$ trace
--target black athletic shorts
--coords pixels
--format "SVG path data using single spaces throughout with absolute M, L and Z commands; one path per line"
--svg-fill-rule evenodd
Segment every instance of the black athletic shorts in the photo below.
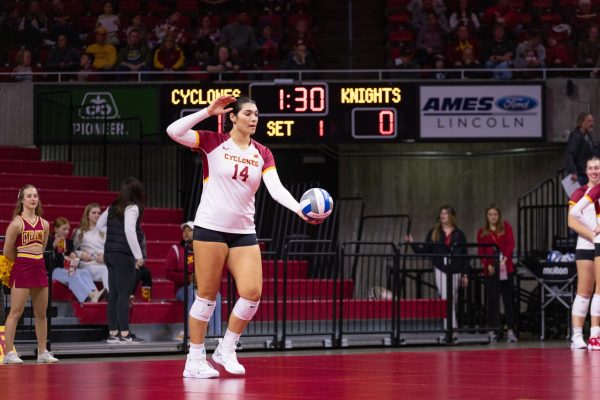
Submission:
M 208 242 L 218 242 L 227 244 L 229 248 L 249 246 L 257 245 L 258 243 L 257 237 L 255 233 L 249 234 L 241 234 L 222 232 L 199 227 L 195 225 L 193 232 L 193 240 Z
M 576 249 L 576 251 L 575 256 L 576 260 L 583 260 L 594 261 L 594 257 L 596 256 L 596 250 L 582 249 Z

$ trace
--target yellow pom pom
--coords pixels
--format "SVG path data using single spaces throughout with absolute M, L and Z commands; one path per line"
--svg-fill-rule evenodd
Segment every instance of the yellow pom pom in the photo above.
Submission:
M 12 261 L 7 258 L 3 255 L 0 255 L 0 282 L 5 286 L 9 287 L 10 274 L 13 266 L 14 265 L 14 261 Z

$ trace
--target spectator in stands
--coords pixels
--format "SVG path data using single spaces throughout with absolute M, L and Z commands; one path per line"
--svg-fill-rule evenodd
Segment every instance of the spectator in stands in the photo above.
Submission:
M 231 58 L 231 53 L 228 47 L 221 45 L 217 48 L 217 53 L 215 57 L 209 62 L 206 68 L 209 73 L 219 73 L 236 72 L 240 70 L 240 66 L 236 61 Z
M 448 298 L 447 287 L 447 275 L 449 255 L 452 247 L 454 247 L 453 254 L 466 254 L 467 250 L 463 245 L 467 243 L 466 234 L 457 226 L 456 215 L 454 208 L 448 205 L 443 205 L 439 211 L 439 215 L 436 226 L 427 233 L 424 244 L 413 243 L 411 247 L 415 253 L 426 254 L 440 254 L 431 258 L 435 271 L 435 283 L 441 298 L 445 300 Z M 456 316 L 456 307 L 458 296 L 458 291 L 462 283 L 463 287 L 468 285 L 468 264 L 465 259 L 455 258 L 452 264 L 452 293 L 453 305 L 452 310 L 453 328 L 458 327 L 458 322 Z M 414 242 L 413 237 L 409 234 L 405 239 L 409 242 Z
M 464 48 L 462 51 L 460 60 L 456 64 L 455 62 L 455 67 L 460 68 L 465 70 L 472 69 L 479 69 L 483 68 L 475 56 L 472 48 Z M 482 77 L 482 73 L 478 71 L 463 71 L 463 78 L 478 79 Z
M 80 61 L 80 57 L 76 49 L 70 46 L 66 34 L 59 34 L 57 38 L 57 44 L 51 48 L 46 64 L 46 69 L 49 71 L 76 71 L 79 69 Z
M 571 34 L 571 30 L 569 26 L 564 24 L 560 24 L 553 27 L 547 39 L 546 54 L 546 66 L 550 68 L 570 68 L 575 67 L 575 62 L 572 49 L 568 46 L 568 41 Z
M 315 63 L 305 44 L 301 41 L 296 44 L 292 52 L 282 64 L 280 68 L 287 70 L 310 70 L 315 68 Z
M 131 21 L 131 25 L 128 26 L 125 31 L 125 37 L 129 37 L 129 33 L 133 30 L 137 30 L 139 32 L 140 40 L 140 44 L 149 48 L 154 47 L 150 40 L 150 33 L 144 24 L 142 20 L 141 14 L 137 14 L 133 16 Z
M 446 8 L 442 0 L 413 0 L 408 4 L 407 8 L 412 14 L 412 24 L 415 29 L 419 30 L 428 26 L 430 22 L 430 15 L 433 14 L 436 16 L 437 23 L 444 33 L 448 32 L 449 28 L 445 13 L 446 13 Z
M 105 232 L 97 227 L 97 222 L 101 214 L 101 209 L 99 204 L 95 203 L 89 203 L 85 208 L 78 228 L 74 230 L 72 238 L 76 255 L 80 259 L 79 268 L 84 269 L 89 271 L 94 282 L 101 282 L 104 288 L 110 292 L 108 270 L 104 258 L 104 249 L 106 237 Z
M 119 44 L 119 40 L 118 33 L 120 29 L 120 21 L 118 16 L 113 13 L 113 7 L 112 2 L 106 1 L 104 4 L 104 13 L 99 15 L 97 19 L 96 26 L 97 28 L 102 27 L 106 29 L 107 33 L 106 39 L 106 43 L 116 46 L 120 45 Z
M 69 43 L 77 46 L 79 39 L 79 35 L 77 32 L 70 14 L 65 8 L 64 2 L 61 0 L 55 0 L 51 3 L 53 7 L 51 21 L 51 39 L 55 42 L 60 35 L 65 35 L 67 38 Z
M 280 44 L 279 40 L 273 33 L 273 29 L 271 25 L 267 25 L 263 27 L 261 35 L 257 39 L 257 44 L 260 50 L 261 67 L 264 68 L 265 65 L 273 64 L 278 63 L 280 58 L 279 55 Z
M 592 2 L 589 0 L 579 0 L 577 9 L 571 21 L 571 26 L 573 26 L 575 30 L 575 35 L 578 40 L 584 40 L 586 34 L 592 26 L 597 26 L 600 22 L 600 16 L 592 7 Z
M 482 18 L 483 24 L 489 27 L 494 27 L 501 23 L 512 35 L 520 24 L 520 18 L 518 13 L 513 8 L 510 0 L 498 0 L 497 5 L 488 8 L 485 11 Z
M 16 73 L 13 76 L 16 81 L 23 82 L 29 82 L 33 81 L 32 68 L 32 54 L 30 50 L 26 49 L 21 49 L 17 54 L 15 59 L 16 65 L 12 71 Z
M 180 26 L 180 22 L 182 15 L 180 11 L 173 11 L 163 23 L 156 26 L 154 32 L 159 44 L 163 44 L 167 37 L 172 38 L 179 47 L 187 46 L 191 39 L 189 33 L 184 28 Z
M 22 364 L 23 362 L 14 348 L 14 339 L 18 323 L 24 311 L 28 299 L 30 296 L 35 320 L 35 330 L 37 339 L 38 363 L 55 363 L 59 361 L 47 349 L 47 321 L 46 314 L 48 306 L 48 278 L 43 255 L 44 249 L 48 241 L 49 229 L 49 223 L 41 217 L 42 210 L 41 203 L 37 189 L 32 185 L 27 184 L 20 189 L 11 221 L 7 228 L 4 241 L 3 254 L 8 260 L 14 262 L 11 272 L 8 285 L 11 289 L 10 313 L 6 319 L 5 342 L 6 353 L 3 360 L 3 364 Z
M 127 38 L 127 45 L 120 50 L 118 54 L 116 70 L 120 71 L 139 72 L 147 71 L 151 70 L 152 55 L 150 50 L 144 45 L 140 44 L 140 32 L 135 29 L 131 29 Z M 122 79 L 126 79 L 128 77 L 123 75 Z M 144 80 L 145 75 L 141 76 Z
M 510 70 L 513 60 L 515 47 L 514 43 L 507 38 L 504 26 L 499 24 L 495 26 L 493 33 L 493 38 L 482 46 L 482 58 L 486 68 L 496 70 L 494 76 L 498 79 L 512 79 L 512 74 Z
M 586 161 L 586 174 L 589 182 L 574 191 L 569 200 L 568 226 L 578 234 L 575 253 L 577 273 L 577 286 L 576 295 L 572 305 L 572 324 L 571 349 L 587 349 L 588 345 L 583 338 L 583 327 L 589 309 L 591 315 L 590 334 L 589 344 L 594 346 L 594 341 L 597 341 L 600 334 L 600 295 L 594 295 L 594 286 L 596 279 L 596 275 L 594 262 L 595 258 L 594 244 L 597 234 L 593 228 L 597 225 L 595 207 L 588 207 L 578 214 L 576 206 L 589 190 L 600 183 L 600 159 L 594 157 Z M 592 302 L 591 310 L 588 308 Z
M 221 31 L 220 44 L 231 49 L 233 58 L 238 59 L 245 66 L 252 66 L 256 64 L 256 59 L 258 48 L 256 42 L 254 29 L 251 25 L 251 20 L 248 12 L 242 11 L 233 18 L 231 22 L 224 26 Z
M 594 25 L 588 29 L 588 36 L 586 40 L 579 42 L 577 50 L 577 66 L 581 68 L 592 68 L 596 66 L 600 56 L 600 30 L 598 26 Z
M 433 73 L 433 78 L 437 80 L 443 80 L 447 79 L 452 78 L 452 75 L 445 71 L 447 69 L 446 60 L 444 56 L 440 54 L 438 54 L 433 57 L 434 61 L 434 63 L 433 68 L 439 71 L 437 71 Z
M 480 29 L 480 23 L 477 14 L 469 3 L 469 0 L 459 0 L 458 5 L 458 9 L 450 15 L 449 22 L 449 27 L 451 31 L 455 31 L 459 26 L 465 26 L 472 32 L 478 32 Z
M 43 44 L 54 44 L 49 41 L 48 19 L 42 10 L 40 9 L 39 2 L 34 0 L 29 3 L 29 7 L 25 13 L 20 19 L 18 25 L 18 29 L 20 40 L 20 44 L 37 52 L 40 50 Z
M 188 278 L 188 315 L 195 298 L 195 291 L 194 266 L 193 251 L 189 251 L 187 259 L 184 257 L 186 244 L 192 240 L 194 224 L 192 220 L 181 225 L 182 233 L 182 240 L 177 244 L 172 245 L 166 256 L 166 278 L 174 282 L 175 286 L 175 296 L 177 300 L 184 301 L 184 279 Z M 208 334 L 213 335 L 221 335 L 221 292 L 217 293 L 215 310 L 208 324 Z M 183 338 L 183 331 L 176 338 Z M 187 277 L 183 276 L 187 270 Z
M 428 24 L 420 29 L 416 39 L 417 57 L 421 65 L 429 66 L 433 66 L 433 57 L 437 54 L 442 54 L 445 52 L 446 48 L 445 34 L 438 21 L 437 15 L 431 12 L 428 16 Z
M 117 53 L 116 49 L 113 45 L 106 42 L 107 36 L 107 29 L 104 27 L 98 27 L 96 30 L 96 42 L 93 44 L 87 47 L 86 52 L 92 54 L 94 57 L 93 66 L 99 71 L 107 71 L 112 70 L 116 63 L 117 57 Z
M 185 57 L 180 47 L 176 45 L 175 40 L 171 35 L 167 35 L 164 39 L 162 44 L 156 49 L 154 54 L 153 65 L 156 70 L 163 71 L 178 71 L 183 69 L 185 62 Z M 174 78 L 173 76 L 169 75 L 169 77 Z
M 470 48 L 473 54 L 477 57 L 479 49 L 478 41 L 471 35 L 471 31 L 469 29 L 466 25 L 459 25 L 455 31 L 455 40 L 449 44 L 448 49 L 448 54 L 449 62 L 455 65 L 460 62 L 461 57 L 464 49 Z
M 200 19 L 200 24 L 195 33 L 191 45 L 196 65 L 203 66 L 207 65 L 211 57 L 215 53 L 215 49 L 219 42 L 220 34 L 219 29 L 213 28 L 211 18 L 210 16 L 206 15 Z
M 587 161 L 598 153 L 592 137 L 592 131 L 594 123 L 594 117 L 588 112 L 581 112 L 577 119 L 577 127 L 571 132 L 569 136 L 565 153 L 566 173 L 570 175 L 573 182 L 578 181 L 580 185 L 585 185 L 588 180 L 586 170 L 586 165 Z
M 3 21 L 0 21 L 0 58 L 4 58 L 2 63 L 8 63 L 7 55 L 10 49 L 14 48 L 15 44 L 20 42 L 18 32 L 18 27 L 21 16 L 21 8 L 17 5 L 13 5 L 10 9 Z
M 77 76 L 77 81 L 83 82 L 90 81 L 94 82 L 99 80 L 99 76 L 96 74 L 97 70 L 93 65 L 94 61 L 94 55 L 90 53 L 83 53 L 80 58 L 80 67 Z
M 129 311 L 130 293 L 134 283 L 136 268 L 145 264 L 141 247 L 143 236 L 140 226 L 144 210 L 143 191 L 143 185 L 138 179 L 131 177 L 125 179 L 117 197 L 98 219 L 97 226 L 101 230 L 106 228 L 106 238 L 104 259 L 108 267 L 110 287 L 107 310 L 109 330 L 108 343 L 132 343 L 144 341 L 129 331 Z
M 507 328 L 506 338 L 508 342 L 517 342 L 517 338 L 514 332 L 514 277 L 515 271 L 512 259 L 515 242 L 512 226 L 507 221 L 503 220 L 501 211 L 496 205 L 492 205 L 486 209 L 484 224 L 477 232 L 477 244 L 486 245 L 490 247 L 478 247 L 478 256 L 490 256 L 481 259 L 484 277 L 486 306 L 486 319 L 488 327 L 500 327 L 499 312 L 499 294 L 502 297 Z M 495 252 L 499 250 L 499 255 Z M 497 249 L 492 246 L 497 246 Z
M 310 28 L 306 19 L 298 19 L 295 24 L 292 28 L 286 35 L 284 44 L 283 49 L 287 52 L 293 50 L 293 46 L 299 41 L 303 41 L 308 49 L 311 51 L 315 51 L 317 47 L 316 40 L 313 33 Z
M 514 68 L 542 68 L 545 66 L 546 50 L 542 42 L 542 33 L 537 29 L 531 29 L 528 34 L 528 38 L 520 43 L 517 47 L 515 53 Z
M 388 68 L 396 70 L 417 70 L 421 67 L 418 62 L 414 57 L 414 49 L 410 47 L 401 47 L 399 50 L 398 55 L 390 58 L 388 62 Z M 420 75 L 416 72 L 400 72 L 396 73 L 391 73 L 388 75 L 392 78 L 405 79 L 417 78 Z
M 47 247 L 46 249 L 54 253 L 53 264 L 49 268 L 52 272 L 52 279 L 57 281 L 67 286 L 81 304 L 86 301 L 97 302 L 106 292 L 106 288 L 98 291 L 89 270 L 77 268 L 80 261 L 75 252 L 73 242 L 69 237 L 70 228 L 69 221 L 64 217 L 59 217 L 54 220 L 54 234 L 50 235 Z

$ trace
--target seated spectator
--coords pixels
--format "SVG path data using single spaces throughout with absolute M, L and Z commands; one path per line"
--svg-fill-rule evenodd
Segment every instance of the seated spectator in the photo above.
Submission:
M 570 23 L 575 29 L 575 35 L 578 40 L 585 40 L 586 34 L 592 26 L 600 24 L 600 16 L 597 12 L 593 10 L 591 0 L 579 0 L 577 9 Z
M 51 48 L 46 64 L 46 69 L 49 71 L 76 71 L 79 69 L 80 57 L 77 51 L 69 45 L 67 37 L 63 34 L 59 34 L 56 45 Z
M 292 29 L 286 35 L 284 44 L 283 49 L 287 52 L 293 49 L 294 44 L 299 41 L 303 41 L 309 51 L 315 51 L 317 46 L 316 43 L 316 39 L 310 29 L 306 19 L 298 19 Z
M 428 16 L 428 24 L 420 29 L 416 39 L 417 57 L 421 65 L 433 65 L 433 56 L 436 54 L 440 54 L 444 53 L 446 46 L 444 30 L 440 26 L 436 14 L 430 13 Z
M 315 63 L 305 44 L 301 41 L 296 43 L 293 50 L 282 64 L 280 68 L 287 70 L 310 70 L 315 69 Z
M 147 48 L 152 48 L 153 44 L 150 40 L 150 33 L 146 27 L 143 23 L 141 14 L 136 14 L 131 21 L 131 25 L 128 26 L 125 31 L 125 37 L 129 37 L 129 33 L 133 30 L 137 30 L 139 32 L 140 40 L 140 44 L 149 47 Z
M 185 57 L 182 50 L 176 45 L 175 40 L 171 35 L 167 35 L 160 46 L 155 51 L 153 61 L 153 65 L 156 70 L 163 71 L 176 71 L 183 69 L 185 61 Z
M 473 49 L 469 48 L 464 48 L 461 53 L 460 59 L 455 65 L 456 67 L 467 70 L 470 69 L 481 69 L 482 67 L 480 63 L 477 59 L 474 54 Z M 476 79 L 481 79 L 483 74 L 477 71 L 467 71 L 463 72 L 463 78 Z
M 69 287 L 69 289 L 75 296 L 80 303 L 88 301 L 94 302 L 98 302 L 102 296 L 106 293 L 105 289 L 98 291 L 88 270 L 78 268 L 79 260 L 75 254 L 73 242 L 68 238 L 70 227 L 68 220 L 63 217 L 59 217 L 54 220 L 54 234 L 49 237 L 47 245 L 47 250 L 53 251 L 54 255 L 53 262 L 55 263 L 50 266 L 52 273 L 52 279 L 57 281 Z
M 512 34 L 520 24 L 520 16 L 513 8 L 510 0 L 498 0 L 496 6 L 489 7 L 484 13 L 482 19 L 484 26 L 493 27 L 499 24 L 503 25 Z
M 251 25 L 250 17 L 247 12 L 243 11 L 235 15 L 231 22 L 224 26 L 221 32 L 220 45 L 229 47 L 232 53 L 232 57 L 239 60 L 245 66 L 255 65 L 258 48 L 255 38 L 255 33 L 254 29 Z
M 96 28 L 96 42 L 93 44 L 87 47 L 86 52 L 92 54 L 94 57 L 93 66 L 99 71 L 107 71 L 112 70 L 116 63 L 117 57 L 117 53 L 116 49 L 113 45 L 106 42 L 107 36 L 107 30 L 103 27 Z
M 514 68 L 542 68 L 545 66 L 546 50 L 542 42 L 542 36 L 540 31 L 536 29 L 529 30 L 529 37 L 517 46 L 514 63 Z M 535 52 L 535 56 L 532 55 L 531 51 Z M 534 57 L 535 61 L 531 58 Z
M 468 27 L 471 32 L 478 32 L 480 29 L 480 23 L 477 14 L 469 3 L 469 0 L 459 0 L 458 5 L 458 9 L 450 15 L 449 21 L 449 25 L 450 31 L 455 31 L 458 26 L 464 25 Z
M 70 14 L 65 8 L 64 2 L 61 0 L 54 0 L 52 3 L 53 9 L 51 19 L 51 39 L 56 41 L 60 35 L 65 35 L 67 38 L 69 43 L 77 47 L 79 43 L 79 36 L 77 31 L 75 28 L 73 20 Z
M 156 26 L 154 30 L 154 33 L 157 39 L 157 44 L 163 44 L 166 38 L 170 37 L 174 40 L 175 44 L 182 48 L 188 45 L 191 41 L 191 36 L 180 24 L 181 16 L 181 12 L 177 11 L 173 11 L 163 23 Z
M 30 50 L 26 49 L 21 49 L 17 54 L 15 59 L 16 65 L 13 70 L 16 74 L 12 76 L 16 81 L 23 82 L 29 82 L 33 81 L 32 68 L 32 54 Z
M 77 81 L 84 82 L 95 82 L 99 80 L 99 77 L 97 73 L 97 69 L 93 66 L 94 58 L 93 54 L 87 53 L 81 54 L 80 61 L 79 70 L 77 76 Z
M 262 61 L 261 65 L 262 64 L 275 62 L 275 61 L 279 60 L 279 39 L 273 35 L 273 29 L 269 24 L 263 27 L 261 35 L 257 39 L 257 44 L 260 50 L 260 57 Z
M 109 1 L 104 2 L 104 13 L 98 16 L 96 24 L 96 28 L 102 27 L 106 29 L 107 33 L 106 42 L 112 45 L 117 46 L 119 45 L 119 40 L 118 33 L 120 29 L 120 21 L 118 16 L 113 13 L 113 4 Z
M 591 68 L 595 67 L 598 59 L 600 55 L 600 45 L 599 34 L 600 32 L 598 26 L 594 25 L 588 29 L 588 36 L 586 40 L 579 42 L 577 50 L 577 66 L 581 68 Z
M 388 68 L 396 70 L 417 70 L 421 67 L 414 57 L 414 49 L 407 47 L 401 47 L 397 53 L 397 55 L 391 56 L 388 62 Z M 387 75 L 391 78 L 404 79 L 411 79 L 420 77 L 418 72 L 405 72 L 401 71 L 397 73 L 391 73 Z
M 507 39 L 505 29 L 503 25 L 496 25 L 493 32 L 493 38 L 482 46 L 482 59 L 485 67 L 489 69 L 497 69 L 499 72 L 495 74 L 496 78 L 504 79 L 508 79 L 512 78 L 512 74 L 509 70 L 512 66 L 515 46 L 513 42 Z
M 217 48 L 217 53 L 215 57 L 209 62 L 206 68 L 207 72 L 212 73 L 217 73 L 236 72 L 240 70 L 239 64 L 234 60 L 232 60 L 230 50 L 225 46 L 222 45 Z
M 101 214 L 100 204 L 95 203 L 90 203 L 85 208 L 80 223 L 79 228 L 74 231 L 72 237 L 76 254 L 80 260 L 79 267 L 87 270 L 92 274 L 92 279 L 96 282 L 102 282 L 104 288 L 108 291 L 110 291 L 108 280 L 108 269 L 104 261 L 104 246 L 106 238 L 106 233 L 95 227 Z
M 455 31 L 455 39 L 448 47 L 448 53 L 449 63 L 453 65 L 459 62 L 462 55 L 463 50 L 467 48 L 471 49 L 476 58 L 478 54 L 478 42 L 471 34 L 467 26 L 465 25 L 460 25 Z
M 151 58 L 152 56 L 150 50 L 144 45 L 140 44 L 140 32 L 135 29 L 129 31 L 129 35 L 127 41 L 127 45 L 120 50 L 118 54 L 116 70 L 121 71 L 139 72 L 151 70 Z M 121 78 L 127 78 L 126 76 Z
M 419 30 L 428 26 L 429 24 L 429 15 L 433 13 L 436 17 L 440 28 L 446 33 L 449 29 L 445 13 L 446 13 L 446 8 L 442 0 L 413 0 L 407 5 L 407 10 L 411 11 L 412 15 L 412 24 L 415 30 Z
M 191 48 L 193 52 L 195 63 L 200 66 L 206 66 L 214 53 L 215 49 L 219 42 L 220 34 L 219 30 L 213 28 L 210 16 L 206 15 L 201 18 L 199 27 L 198 27 L 192 40 Z
M 36 52 L 40 50 L 43 44 L 54 44 L 48 42 L 49 36 L 48 18 L 40 8 L 39 2 L 34 0 L 30 2 L 26 12 L 24 14 L 19 20 L 17 28 L 20 41 L 20 44 Z
M 442 54 L 438 54 L 434 56 L 434 69 L 438 70 L 440 70 L 433 73 L 433 78 L 436 80 L 443 80 L 448 79 L 452 77 L 447 71 L 445 71 L 447 67 L 445 58 Z
M 182 233 L 182 239 L 178 244 L 174 244 L 169 250 L 166 256 L 166 278 L 174 282 L 175 286 L 175 296 L 177 300 L 184 301 L 184 279 L 188 279 L 188 313 L 196 297 L 194 273 L 194 264 L 193 251 L 188 253 L 187 260 L 184 256 L 186 243 L 192 240 L 194 226 L 193 221 L 189 221 L 181 225 Z M 217 293 L 215 310 L 209 322 L 208 329 L 209 334 L 217 336 L 221 334 L 221 293 Z M 177 336 L 183 338 L 183 331 Z M 187 277 L 183 274 L 187 272 Z
M 546 53 L 546 66 L 550 68 L 570 68 L 575 67 L 575 63 L 572 50 L 567 43 L 571 34 L 570 26 L 562 24 L 554 27 L 547 40 Z

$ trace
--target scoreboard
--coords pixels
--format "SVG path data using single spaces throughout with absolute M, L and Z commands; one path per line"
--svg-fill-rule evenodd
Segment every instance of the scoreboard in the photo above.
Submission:
M 178 118 L 206 107 L 213 100 L 221 95 L 248 96 L 255 100 L 259 113 L 259 123 L 254 138 L 261 143 L 303 144 L 321 144 L 402 141 L 411 141 L 418 138 L 418 109 L 417 86 L 413 83 L 355 82 L 327 82 L 317 81 L 297 83 L 286 81 L 258 81 L 250 83 L 231 84 L 211 83 L 168 85 L 162 87 L 162 125 L 166 126 Z M 195 128 L 220 132 L 224 130 L 223 116 L 208 118 Z

